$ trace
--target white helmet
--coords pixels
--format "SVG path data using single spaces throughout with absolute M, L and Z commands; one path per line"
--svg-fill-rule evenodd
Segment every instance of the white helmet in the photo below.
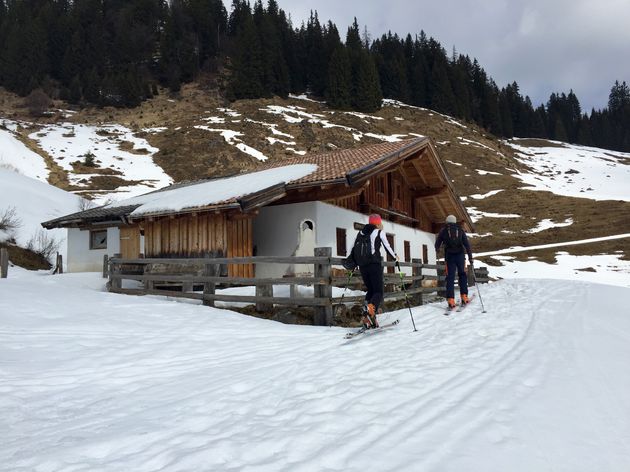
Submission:
M 455 216 L 453 215 L 448 215 L 446 219 L 446 223 L 449 224 L 455 224 L 457 221 Z

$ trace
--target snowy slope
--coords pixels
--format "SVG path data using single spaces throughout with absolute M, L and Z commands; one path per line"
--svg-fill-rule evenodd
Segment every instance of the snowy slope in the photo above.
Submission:
M 588 283 L 546 280 L 504 281 L 480 288 L 487 313 L 482 315 L 478 299 L 463 313 L 447 318 L 433 305 L 413 309 L 418 332 L 413 334 L 408 310 L 385 315 L 402 319 L 398 327 L 354 342 L 343 341 L 343 328 L 289 326 L 215 309 L 153 297 L 133 297 L 102 292 L 104 280 L 93 274 L 40 275 L 17 270 L 0 283 L 0 400 L 0 470 L 10 472 L 52 471 L 397 471 L 624 472 L 630 466 L 630 370 L 626 367 L 630 351 L 630 315 L 620 307 L 630 296 L 630 289 Z
M 6 240 L 9 236 L 14 236 L 18 245 L 25 247 L 30 239 L 36 236 L 38 232 L 43 231 L 41 222 L 78 211 L 81 198 L 75 195 L 35 179 L 24 176 L 17 172 L 0 168 L 0 215 L 10 208 L 15 208 L 17 217 L 21 220 L 22 224 L 14 235 L 8 235 L 0 233 L 0 240 Z M 65 242 L 67 231 L 63 229 L 58 229 L 45 232 L 49 238 L 53 238 L 62 243 L 59 252 L 66 256 L 66 246 Z
M 0 169 L 11 170 L 15 170 L 29 177 L 43 181 L 47 181 L 49 173 L 43 158 L 25 146 L 15 135 L 10 129 L 0 129 Z
M 630 154 L 590 147 L 570 144 L 557 141 L 549 141 L 549 147 L 529 147 L 518 144 L 520 140 L 516 139 L 511 142 L 504 142 L 516 150 L 519 161 L 530 167 L 532 172 L 514 175 L 527 185 L 526 190 L 549 191 L 560 195 L 598 200 L 617 200 L 630 201 Z

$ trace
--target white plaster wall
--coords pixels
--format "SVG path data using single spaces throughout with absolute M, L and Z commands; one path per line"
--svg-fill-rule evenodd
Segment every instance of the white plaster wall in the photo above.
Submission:
M 358 231 L 354 229 L 354 223 L 366 224 L 369 216 L 321 202 L 317 202 L 317 219 L 319 223 L 316 238 L 316 247 L 333 247 L 333 257 L 344 257 L 336 252 L 337 248 L 336 239 L 336 228 L 346 228 L 346 247 L 349 254 Z M 383 219 L 383 232 L 394 235 L 394 250 L 402 261 L 404 261 L 404 241 L 410 241 L 411 258 L 422 259 L 422 245 L 427 245 L 430 265 L 435 263 L 436 258 L 434 246 L 436 235 L 406 226 L 392 223 Z M 405 273 L 411 274 L 411 268 L 402 268 Z M 385 249 L 381 248 L 381 254 L 385 260 Z
M 106 253 L 110 258 L 116 253 L 120 253 L 120 233 L 118 227 L 107 228 L 107 249 L 90 250 L 90 231 L 73 228 L 68 229 L 68 243 L 67 266 L 68 272 L 98 272 L 102 271 L 103 263 L 103 257 Z
M 317 237 L 318 228 L 316 220 L 316 202 L 307 202 L 295 204 L 266 207 L 262 208 L 253 223 L 253 237 L 257 255 L 264 256 L 290 256 L 302 252 L 299 247 L 301 226 L 307 220 L 312 221 L 314 225 L 315 241 Z M 302 268 L 289 265 L 277 264 L 257 264 L 256 269 L 256 276 L 261 278 L 280 277 L 288 273 L 293 273 L 296 269 L 301 272 Z
M 366 224 L 368 216 L 321 202 L 308 202 L 298 204 L 282 205 L 263 208 L 253 224 L 254 243 L 257 247 L 257 256 L 290 256 L 295 254 L 298 248 L 300 226 L 304 220 L 310 220 L 314 222 L 315 247 L 332 247 L 334 257 L 344 257 L 337 253 L 336 228 L 346 228 L 346 247 L 350 252 L 358 230 L 354 230 L 354 222 Z M 384 232 L 394 234 L 394 249 L 399 256 L 401 261 L 404 260 L 404 241 L 410 241 L 411 258 L 422 259 L 422 244 L 427 245 L 430 264 L 435 263 L 436 257 L 434 248 L 435 238 L 433 234 L 383 220 Z M 280 277 L 297 269 L 288 265 L 274 264 L 259 264 L 256 270 L 256 277 Z M 403 268 L 404 272 L 411 274 L 411 268 Z M 384 248 L 380 254 L 385 255 Z

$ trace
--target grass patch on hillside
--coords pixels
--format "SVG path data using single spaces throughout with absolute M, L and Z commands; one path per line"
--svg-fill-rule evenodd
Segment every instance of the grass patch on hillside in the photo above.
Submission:
M 10 262 L 22 268 L 29 270 L 50 270 L 52 267 L 48 260 L 47 260 L 42 256 L 33 252 L 15 245 L 0 243 L 0 248 L 5 248 L 8 250 Z

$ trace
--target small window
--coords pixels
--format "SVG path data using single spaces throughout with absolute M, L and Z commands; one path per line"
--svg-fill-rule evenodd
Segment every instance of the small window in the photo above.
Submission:
M 408 241 L 404 241 L 404 258 L 405 262 L 410 262 L 411 260 L 411 253 L 410 242 Z
M 337 255 L 342 256 L 347 256 L 346 232 L 346 229 L 342 228 L 336 228 L 336 237 L 337 251 Z
M 90 231 L 90 250 L 103 249 L 107 249 L 107 230 L 100 230 L 98 231 Z
M 428 246 L 426 245 L 422 245 L 422 257 L 424 265 L 429 263 L 428 256 Z

